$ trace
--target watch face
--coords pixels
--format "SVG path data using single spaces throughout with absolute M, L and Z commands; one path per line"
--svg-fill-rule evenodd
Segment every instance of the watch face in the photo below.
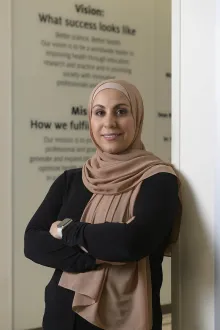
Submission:
M 67 218 L 63 220 L 56 226 L 59 228 L 65 227 L 66 226 L 71 222 L 73 221 L 71 220 L 73 219 Z

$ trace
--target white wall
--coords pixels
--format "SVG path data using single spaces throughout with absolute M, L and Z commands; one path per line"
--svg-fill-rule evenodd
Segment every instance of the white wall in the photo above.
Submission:
M 219 151 L 217 147 L 217 131 L 216 122 L 217 116 L 215 75 L 216 67 L 215 59 L 216 5 L 216 0 L 179 0 L 173 2 L 173 69 L 172 91 L 173 95 L 173 133 L 173 159 L 183 176 L 183 195 L 184 209 L 181 232 L 181 236 L 174 260 L 172 277 L 173 297 L 173 317 L 175 330 L 189 330 L 193 329 L 206 330 L 214 330 L 214 236 L 215 214 L 215 166 L 216 156 Z M 215 329 L 220 329 L 217 324 Z
M 162 137 L 164 136 L 171 136 L 171 120 L 167 119 L 161 119 L 157 117 L 157 112 L 167 113 L 171 113 L 171 78 L 166 77 L 166 73 L 171 73 L 171 0 L 154 0 L 154 38 L 155 48 L 154 52 L 155 56 L 154 77 L 155 81 L 154 88 L 154 110 L 156 118 L 155 131 L 154 133 L 155 141 L 154 151 L 158 156 L 167 161 L 171 160 L 171 143 L 164 143 Z M 171 304 L 171 258 L 165 257 L 163 264 L 163 283 L 161 291 L 161 304 Z
M 220 315 L 219 311 L 220 305 L 220 250 L 220 220 L 219 222 L 220 216 L 220 153 L 217 151 L 216 160 L 216 186 L 215 193 L 216 191 L 215 206 L 215 324 L 219 329 L 220 321 Z M 219 63 L 220 54 L 220 1 L 218 0 L 216 2 L 216 36 L 215 34 L 216 42 L 216 50 L 215 54 L 216 64 L 216 87 L 217 115 L 217 150 L 220 150 L 220 92 L 219 94 L 220 88 L 220 61 Z
M 12 228 L 11 187 L 11 174 L 12 170 L 11 155 L 11 143 L 12 139 L 11 132 L 11 63 L 11 1 L 0 1 L 0 40 L 1 44 L 0 67 L 0 139 L 0 199 L 1 221 L 0 257 L 0 329 L 8 330 L 12 330 Z

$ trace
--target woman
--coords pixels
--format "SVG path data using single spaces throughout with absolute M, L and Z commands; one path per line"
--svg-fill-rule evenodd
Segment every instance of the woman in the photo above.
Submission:
M 163 162 L 145 149 L 141 141 L 141 134 L 143 119 L 143 105 L 141 96 L 134 86 L 124 81 L 113 80 L 100 83 L 92 92 L 88 108 L 91 137 L 97 148 L 96 154 L 86 162 L 82 169 L 70 170 L 63 173 L 53 184 L 43 202 L 28 225 L 25 234 L 25 256 L 35 262 L 56 269 L 52 278 L 45 290 L 45 312 L 43 322 L 43 330 L 90 330 L 94 329 L 117 330 L 162 330 L 162 317 L 160 303 L 160 290 L 162 282 L 162 261 L 166 248 L 178 238 L 180 206 L 178 180 L 171 165 Z

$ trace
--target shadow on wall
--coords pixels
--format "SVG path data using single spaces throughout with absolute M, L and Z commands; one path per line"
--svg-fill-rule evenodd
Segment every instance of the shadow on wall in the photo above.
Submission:
M 207 224 L 209 217 L 204 206 L 200 205 L 195 193 L 187 180 L 181 178 L 182 186 L 183 208 L 183 212 L 180 236 L 180 268 L 179 281 L 180 289 L 184 288 L 181 292 L 181 302 L 187 304 L 181 307 L 181 323 L 183 329 L 187 329 L 189 317 L 190 318 L 191 326 L 194 326 L 194 329 L 198 329 L 198 319 L 201 319 L 201 313 L 204 313 L 204 306 L 209 306 L 213 301 L 213 287 L 214 279 L 213 274 L 214 264 L 214 252 L 212 244 L 212 238 L 213 234 Z

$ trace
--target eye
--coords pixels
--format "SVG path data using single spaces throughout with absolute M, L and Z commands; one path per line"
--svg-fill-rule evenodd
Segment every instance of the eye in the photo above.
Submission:
M 123 108 L 119 108 L 119 110 L 118 108 L 116 112 L 117 116 L 122 116 L 127 114 L 128 112 L 128 110 Z
M 95 111 L 95 115 L 98 116 L 104 116 L 105 113 L 104 110 L 100 109 L 98 109 Z

